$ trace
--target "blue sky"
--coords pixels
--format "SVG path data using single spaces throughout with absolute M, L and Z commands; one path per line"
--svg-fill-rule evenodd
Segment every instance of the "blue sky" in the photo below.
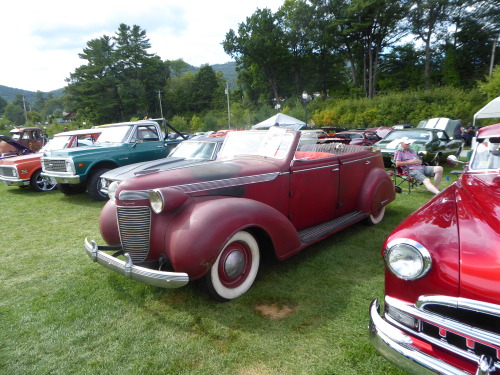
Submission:
M 89 40 L 105 35 L 113 36 L 118 29 L 120 23 L 139 26 L 145 30 L 152 46 L 149 52 L 157 54 L 164 60 L 182 59 L 192 65 L 225 63 L 232 59 L 224 52 L 221 44 L 230 28 L 236 30 L 239 23 L 243 22 L 258 9 L 269 8 L 275 13 L 285 0 L 214 0 L 210 1 L 198 0 L 93 0 L 79 1 L 45 0 L 15 0 L 3 5 L 0 27 L 0 85 L 32 91 L 50 91 L 66 86 L 65 78 L 85 61 L 78 57 Z

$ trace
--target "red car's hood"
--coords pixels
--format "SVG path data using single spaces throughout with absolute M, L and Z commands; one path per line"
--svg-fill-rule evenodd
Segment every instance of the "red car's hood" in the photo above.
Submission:
M 226 161 L 212 161 L 176 169 L 168 170 L 155 174 L 129 178 L 124 180 L 119 186 L 118 191 L 127 190 L 148 190 L 170 186 L 184 186 L 202 183 L 213 182 L 214 188 L 225 186 L 224 181 L 232 180 L 234 185 L 243 185 L 260 181 L 259 176 L 267 176 L 266 179 L 273 179 L 279 174 L 280 170 L 274 163 L 265 161 L 265 158 L 258 157 L 250 158 L 242 157 Z M 255 180 L 250 182 L 239 178 L 248 176 L 255 176 Z
M 41 153 L 32 153 L 32 154 L 17 156 L 9 158 L 4 159 L 0 159 L 0 165 L 14 165 L 19 163 L 20 162 L 25 162 L 38 159 L 38 160 L 44 155 Z
M 500 174 L 479 174 L 465 173 L 459 180 L 456 185 L 457 208 L 460 249 L 460 296 L 492 303 L 500 304 Z

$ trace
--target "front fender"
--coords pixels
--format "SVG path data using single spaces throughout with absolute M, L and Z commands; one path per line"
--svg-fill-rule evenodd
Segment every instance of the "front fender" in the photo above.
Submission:
M 274 208 L 260 202 L 244 198 L 211 198 L 207 200 L 193 200 L 172 216 L 165 233 L 165 250 L 175 270 L 188 273 L 191 279 L 197 279 L 204 275 L 211 267 L 228 239 L 238 231 L 253 228 L 258 228 L 266 232 L 271 241 L 277 258 L 281 260 L 286 258 L 298 250 L 301 246 L 297 231 L 286 217 Z

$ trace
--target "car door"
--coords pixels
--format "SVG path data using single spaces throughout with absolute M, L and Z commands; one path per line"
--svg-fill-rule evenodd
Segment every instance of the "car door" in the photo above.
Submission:
M 334 217 L 337 204 L 339 184 L 339 164 L 337 156 L 332 155 L 328 157 L 317 159 L 297 159 L 293 160 L 290 168 L 290 189 L 289 218 L 298 231 L 330 220 Z
M 133 163 L 158 159 L 166 156 L 167 150 L 156 126 L 149 124 L 137 126 L 134 133 L 130 139 L 130 161 Z

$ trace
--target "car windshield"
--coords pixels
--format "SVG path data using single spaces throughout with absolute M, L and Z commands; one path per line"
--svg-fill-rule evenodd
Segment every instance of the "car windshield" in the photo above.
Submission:
M 411 140 L 421 140 L 426 141 L 430 140 L 431 133 L 427 131 L 422 131 L 415 130 L 411 131 L 397 131 L 391 132 L 388 136 L 383 139 L 386 140 L 390 141 L 394 140 L 398 140 L 404 137 L 408 137 Z
M 115 126 L 111 127 L 106 127 L 102 128 L 102 132 L 96 144 L 111 143 L 121 143 L 125 142 L 127 136 L 130 131 L 133 127 L 131 126 Z
M 214 142 L 204 142 L 186 141 L 180 143 L 169 155 L 169 157 L 179 157 L 187 159 L 211 159 L 213 154 L 216 143 Z
M 40 152 L 47 152 L 55 150 L 59 150 L 63 149 L 67 147 L 68 143 L 71 139 L 71 136 L 57 136 L 52 139 L 42 148 Z
M 470 170 L 482 170 L 491 169 L 500 170 L 500 137 L 492 137 L 477 141 L 481 143 L 479 143 L 476 148 L 471 160 L 470 165 Z
M 287 132 L 286 128 L 273 127 L 266 131 L 250 131 L 230 132 L 227 136 L 222 148 L 217 158 L 224 158 L 233 157 L 237 155 L 255 155 L 281 159 L 285 158 L 288 154 L 293 140 L 293 134 Z

